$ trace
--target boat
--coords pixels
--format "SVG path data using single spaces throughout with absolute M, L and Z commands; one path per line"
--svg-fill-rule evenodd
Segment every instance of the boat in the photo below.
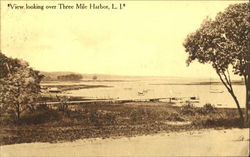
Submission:
M 177 97 L 170 97 L 169 100 L 169 102 L 174 103 L 183 103 L 183 98 Z
M 138 95 L 141 96 L 145 95 L 147 93 L 149 93 L 147 92 L 151 90 L 149 89 L 145 89 L 143 90 L 138 92 Z
M 189 96 L 185 102 L 188 103 L 199 103 L 200 102 L 200 98 L 195 96 L 191 96 L 190 98 Z
M 223 93 L 224 91 L 217 89 L 210 89 L 210 91 L 208 92 L 213 93 Z
M 142 92 L 138 92 L 138 93 L 139 96 L 143 96 L 145 94 Z
M 63 92 L 59 89 L 55 87 L 51 88 L 49 88 L 48 91 L 50 93 L 59 93 Z

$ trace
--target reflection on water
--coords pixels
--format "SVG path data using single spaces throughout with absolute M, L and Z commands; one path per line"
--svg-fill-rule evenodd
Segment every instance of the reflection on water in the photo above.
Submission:
M 218 107 L 236 107 L 234 101 L 223 85 L 188 85 L 185 83 L 187 85 L 168 84 L 171 83 L 181 83 L 173 79 L 172 82 L 164 80 L 138 80 L 130 81 L 104 82 L 82 82 L 77 84 L 102 85 L 113 86 L 109 88 L 96 88 L 76 90 L 70 91 L 65 94 L 72 96 L 81 96 L 89 98 L 115 99 L 123 100 L 130 99 L 143 99 L 164 98 L 175 97 L 179 98 L 179 97 L 183 98 L 188 97 L 195 97 L 199 98 L 200 102 L 197 106 L 202 106 L 207 103 L 211 103 Z M 245 89 L 243 85 L 234 85 L 234 90 L 242 107 L 244 107 L 245 101 Z M 211 92 L 211 89 L 215 89 L 221 92 Z

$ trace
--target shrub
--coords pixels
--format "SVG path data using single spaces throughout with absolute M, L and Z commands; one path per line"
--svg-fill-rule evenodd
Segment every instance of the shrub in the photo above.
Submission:
M 155 122 L 156 120 L 160 120 L 161 118 L 164 119 L 165 117 L 165 113 L 161 112 L 160 113 L 157 109 L 153 108 L 145 108 L 137 107 L 139 108 L 134 108 L 129 111 L 128 116 L 130 117 L 130 121 L 133 125 L 135 123 L 139 123 L 141 124 L 147 122 L 145 123 Z
M 36 108 L 36 110 L 44 111 L 45 110 L 49 110 L 49 107 L 45 104 L 39 104 Z
M 175 113 L 171 113 L 167 118 L 167 120 L 172 121 L 185 121 L 185 119 L 183 119 L 179 113 L 173 112 Z
M 22 117 L 17 121 L 15 122 L 18 124 L 40 124 L 50 122 L 56 121 L 60 121 L 63 117 L 63 114 L 61 112 L 54 110 L 50 110 L 50 109 L 48 110 L 37 110 L 32 113 L 29 113 L 22 116 L 24 117 Z
M 181 107 L 180 114 L 185 115 L 195 115 L 196 111 L 196 107 L 192 104 L 186 104 L 188 105 L 184 105 Z
M 213 107 L 211 104 L 205 104 L 202 108 L 198 108 L 197 111 L 197 113 L 205 115 L 210 113 L 214 113 L 215 111 L 214 105 Z
M 231 117 L 233 118 L 219 117 L 221 118 L 215 117 L 202 117 L 204 118 L 195 119 L 197 120 L 193 121 L 193 125 L 198 126 L 207 127 L 205 128 L 218 127 L 240 127 L 240 120 L 239 118 L 235 118 Z
M 117 115 L 115 113 L 109 112 L 102 110 L 88 110 L 87 113 L 87 123 L 91 125 L 93 125 L 97 127 L 101 127 L 107 125 L 113 125 L 117 124 Z
M 202 107 L 196 107 L 192 104 L 189 104 L 182 106 L 180 112 L 180 114 L 185 115 L 196 115 L 194 114 L 206 115 L 210 113 L 214 113 L 215 111 L 215 110 L 214 106 L 210 104 L 206 104 Z

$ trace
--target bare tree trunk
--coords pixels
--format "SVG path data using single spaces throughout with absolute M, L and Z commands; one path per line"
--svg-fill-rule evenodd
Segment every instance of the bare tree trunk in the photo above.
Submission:
M 237 107 L 240 117 L 242 127 L 244 124 L 244 119 L 242 110 L 241 110 L 239 102 L 237 98 L 234 93 L 229 91 L 229 92 L 233 98 L 237 106 Z
M 231 81 L 227 79 L 225 73 L 224 75 L 225 79 L 224 81 L 221 75 L 218 70 L 216 71 L 221 81 L 224 85 L 233 98 L 237 106 L 238 111 L 240 116 L 240 124 L 243 128 L 244 124 L 244 118 L 242 110 L 241 110 L 239 102 L 233 90 L 232 86 Z

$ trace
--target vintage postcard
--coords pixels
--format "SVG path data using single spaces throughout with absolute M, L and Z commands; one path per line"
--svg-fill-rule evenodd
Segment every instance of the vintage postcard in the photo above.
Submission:
M 1 119 L 0 140 L 0 157 L 7 157 L 57 157 L 135 156 L 249 156 L 249 120 L 250 94 L 249 76 L 250 72 L 249 45 L 250 38 L 249 9 L 250 3 L 246 1 L 195 0 L 191 1 L 176 0 L 24 0 L 1 0 L 0 76 L 0 115 Z

